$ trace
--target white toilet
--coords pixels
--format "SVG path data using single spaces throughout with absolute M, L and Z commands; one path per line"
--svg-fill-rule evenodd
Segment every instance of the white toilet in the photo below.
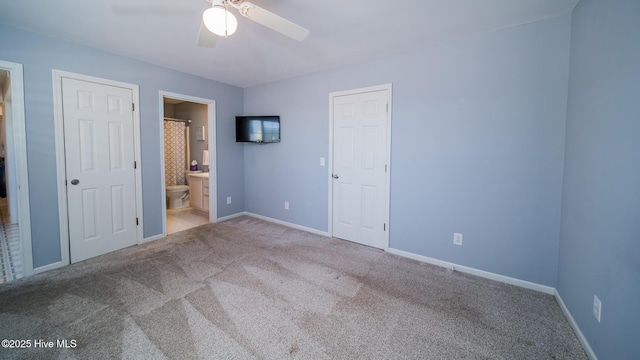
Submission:
M 167 207 L 170 209 L 176 209 L 185 207 L 189 206 L 189 200 L 188 196 L 189 190 L 189 185 L 175 185 L 173 186 L 166 186 L 166 194 L 168 201 Z
M 182 208 L 189 207 L 189 187 L 190 177 L 186 175 L 187 181 L 187 185 L 178 185 L 166 186 L 167 208 L 170 209 L 177 209 Z M 203 170 L 198 170 L 196 171 L 186 171 L 187 174 L 201 173 Z

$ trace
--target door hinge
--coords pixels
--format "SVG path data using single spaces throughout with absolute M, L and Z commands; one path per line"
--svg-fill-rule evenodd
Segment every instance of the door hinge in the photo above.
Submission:
M 386 223 L 384 223 L 383 226 L 383 231 L 386 231 Z
M 135 103 L 132 103 L 132 111 L 135 111 Z
M 387 164 L 385 164 L 385 174 L 387 171 Z
M 388 114 L 389 110 L 389 105 L 387 102 L 386 107 L 386 111 Z
M 134 161 L 134 169 L 137 169 L 137 161 Z
M 140 218 L 136 217 L 136 224 L 138 227 L 139 223 L 139 219 Z

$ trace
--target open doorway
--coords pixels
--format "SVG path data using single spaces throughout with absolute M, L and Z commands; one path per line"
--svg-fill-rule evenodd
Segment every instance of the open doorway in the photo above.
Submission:
M 26 153 L 22 65 L 0 60 L 0 284 L 33 274 L 30 223 Z
M 213 100 L 201 99 L 177 94 L 161 93 L 162 108 L 163 172 L 164 207 L 165 213 L 163 226 L 165 235 L 181 231 L 215 221 L 217 220 L 215 188 L 216 181 L 215 160 L 215 113 Z

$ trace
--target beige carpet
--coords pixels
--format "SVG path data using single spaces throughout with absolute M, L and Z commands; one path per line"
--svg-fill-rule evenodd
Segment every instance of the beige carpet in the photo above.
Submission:
M 25 349 L 0 348 L 0 359 L 62 358 L 89 359 L 123 358 L 132 359 L 518 359 L 585 359 L 586 355 L 555 300 L 552 296 L 434 267 L 348 242 L 316 235 L 247 217 L 240 217 L 225 222 L 201 226 L 143 246 L 136 246 L 70 266 L 0 286 L 0 339 L 30 340 L 30 347 Z M 35 348 L 37 339 L 40 346 L 51 340 L 54 348 Z M 58 346 L 57 340 L 66 340 L 67 348 Z

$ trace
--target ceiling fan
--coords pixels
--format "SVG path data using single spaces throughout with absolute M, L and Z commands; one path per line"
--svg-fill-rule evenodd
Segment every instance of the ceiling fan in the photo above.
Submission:
M 202 21 L 198 38 L 197 45 L 203 47 L 214 47 L 217 41 L 217 37 L 222 36 L 226 37 L 233 34 L 236 30 L 238 25 L 236 17 L 228 9 L 235 8 L 243 16 L 293 39 L 300 41 L 304 40 L 309 34 L 309 30 L 256 5 L 250 2 L 242 0 L 204 0 L 211 3 L 211 7 L 204 11 L 202 17 Z

